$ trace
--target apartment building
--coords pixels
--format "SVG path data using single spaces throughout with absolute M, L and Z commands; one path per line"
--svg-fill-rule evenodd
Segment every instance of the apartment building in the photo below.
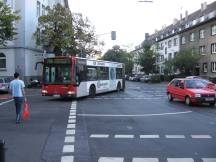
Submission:
M 185 49 L 191 49 L 196 53 L 201 53 L 202 57 L 196 67 L 196 74 L 206 78 L 216 78 L 216 2 L 210 3 L 212 4 L 207 5 L 207 3 L 202 3 L 200 9 L 193 13 L 189 15 L 186 10 L 184 19 L 180 13 L 180 20 L 175 20 L 173 24 L 158 31 L 148 37 L 149 38 L 144 40 L 150 42 L 153 46 L 157 46 L 156 51 L 155 51 L 158 55 L 156 63 L 158 73 L 162 74 L 164 73 L 165 61 L 174 58 L 178 51 Z
M 13 76 L 14 72 L 19 72 L 24 80 L 27 82 L 30 78 L 36 78 L 40 79 L 42 72 L 42 67 L 39 67 L 36 71 L 35 66 L 36 62 L 43 60 L 44 56 L 44 52 L 41 47 L 36 46 L 35 41 L 33 34 L 36 30 L 39 16 L 46 14 L 45 7 L 48 6 L 52 6 L 57 3 L 59 3 L 68 7 L 68 1 L 66 0 L 10 0 L 4 0 L 5 3 L 11 6 L 14 11 L 19 11 L 19 15 L 21 16 L 21 20 L 18 21 L 15 25 L 17 29 L 17 33 L 15 41 L 8 42 L 7 47 L 0 47 L 0 60 L 2 60 L 0 66 L 0 76 L 4 76 L 11 77 Z

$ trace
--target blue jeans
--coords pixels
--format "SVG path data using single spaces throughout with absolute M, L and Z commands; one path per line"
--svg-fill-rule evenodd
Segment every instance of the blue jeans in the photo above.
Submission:
M 20 122 L 21 117 L 23 108 L 24 101 L 24 97 L 14 97 L 14 99 L 16 110 L 16 122 Z

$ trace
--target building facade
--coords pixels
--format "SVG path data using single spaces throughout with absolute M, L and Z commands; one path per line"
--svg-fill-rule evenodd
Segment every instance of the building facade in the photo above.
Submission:
M 151 42 L 152 45 L 157 46 L 156 51 L 157 55 L 156 64 L 158 73 L 164 74 L 165 64 L 166 60 L 169 60 L 174 58 L 180 50 L 191 49 L 195 53 L 201 54 L 201 58 L 200 61 L 195 68 L 195 75 L 199 75 L 207 79 L 216 78 L 216 2 L 207 5 L 207 3 L 202 3 L 200 9 L 193 13 L 189 15 L 187 11 L 185 13 L 185 17 L 183 18 L 181 13 L 179 20 L 175 20 L 173 24 L 158 31 L 148 37 L 145 41 Z
M 32 34 L 37 30 L 38 18 L 42 15 L 46 14 L 45 8 L 48 6 L 52 6 L 57 3 L 60 3 L 68 8 L 68 4 L 66 0 L 15 0 L 4 0 L 5 3 L 11 6 L 14 11 L 18 11 L 21 18 L 15 25 L 17 29 L 17 34 L 14 41 L 8 42 L 7 47 L 0 47 L 0 60 L 3 60 L 0 66 L 0 76 L 4 76 L 11 77 L 13 76 L 14 72 L 19 72 L 24 80 L 27 82 L 30 78 L 34 79 L 40 79 L 42 72 L 42 67 L 39 67 L 36 71 L 35 66 L 36 62 L 43 60 L 44 56 L 44 52 L 40 47 L 36 46 L 35 40 Z

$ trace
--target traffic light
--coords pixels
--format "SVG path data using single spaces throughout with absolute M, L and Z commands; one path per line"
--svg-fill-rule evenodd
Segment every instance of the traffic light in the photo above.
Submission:
M 116 40 L 116 31 L 111 31 L 111 40 Z

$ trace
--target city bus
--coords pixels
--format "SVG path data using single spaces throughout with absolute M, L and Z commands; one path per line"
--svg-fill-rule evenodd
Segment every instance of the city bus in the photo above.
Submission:
M 53 57 L 45 58 L 43 62 L 42 89 L 41 91 L 43 96 L 50 96 L 69 97 L 73 97 L 77 98 L 87 96 L 93 97 L 97 94 L 102 93 L 113 91 L 117 91 L 124 90 L 125 86 L 124 75 L 124 64 L 122 63 L 108 61 L 89 59 L 70 56 L 55 56 Z

